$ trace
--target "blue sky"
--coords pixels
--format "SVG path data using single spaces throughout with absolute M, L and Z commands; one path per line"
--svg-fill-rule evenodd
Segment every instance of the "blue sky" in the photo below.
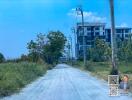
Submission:
M 80 20 L 78 20 L 79 18 L 75 16 L 74 10 L 78 5 L 82 4 L 84 9 L 85 21 L 98 21 L 105 22 L 107 23 L 107 27 L 109 27 L 110 23 L 109 6 L 109 0 L 0 0 L 0 52 L 4 54 L 6 58 L 13 58 L 18 57 L 22 54 L 26 54 L 29 52 L 26 48 L 27 42 L 31 40 L 31 39 L 35 39 L 37 33 L 41 32 L 42 33 L 46 34 L 48 31 L 53 30 L 59 30 L 63 32 L 67 36 L 71 35 L 71 27 L 75 26 L 75 23 Z M 132 23 L 131 19 L 132 15 L 131 10 L 132 12 L 132 0 L 115 0 L 115 12 L 116 26 L 127 26 L 131 27 Z

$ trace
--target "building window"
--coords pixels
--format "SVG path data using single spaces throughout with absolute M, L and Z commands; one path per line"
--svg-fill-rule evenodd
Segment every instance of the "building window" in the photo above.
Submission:
M 89 27 L 88 26 L 87 31 L 91 31 L 91 28 Z
M 80 36 L 83 35 L 83 30 L 81 29 L 80 28 L 79 33 Z
M 111 29 L 108 29 L 107 32 L 111 34 Z
M 91 42 L 87 41 L 87 45 L 91 45 Z
M 129 33 L 129 29 L 125 29 L 125 33 Z
M 122 33 L 122 30 L 121 29 L 117 29 L 116 32 L 117 33 Z
M 83 32 L 80 32 L 79 35 L 82 36 L 83 34 Z
M 99 32 L 95 32 L 95 36 L 99 36 Z
M 117 34 L 117 38 L 120 38 L 120 34 Z
M 128 38 L 129 36 L 129 34 L 125 34 L 125 37 Z
M 83 51 L 83 46 L 81 46 L 80 49 L 80 51 Z
M 105 30 L 105 27 L 103 27 L 103 30 Z
M 91 33 L 89 32 L 87 32 L 87 36 L 91 36 Z
M 99 30 L 99 27 L 95 27 L 95 30 Z

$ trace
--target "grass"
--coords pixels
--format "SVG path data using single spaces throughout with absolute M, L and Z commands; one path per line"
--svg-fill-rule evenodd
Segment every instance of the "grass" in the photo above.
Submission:
M 43 75 L 46 72 L 47 68 L 48 65 L 46 64 L 42 64 L 30 63 L 26 62 L 22 62 L 20 63 L 4 63 L 0 64 L 0 97 L 11 95 L 12 93 L 19 92 L 21 88 L 28 84 L 34 80 L 38 77 Z
M 83 66 L 83 62 L 77 61 L 79 62 L 75 62 L 74 65 L 74 66 L 79 68 L 83 70 L 87 70 L 91 72 L 91 74 L 99 78 L 101 78 L 107 81 L 108 81 L 108 75 L 109 75 L 112 68 L 111 66 L 112 66 L 110 62 L 88 62 L 86 67 Z M 118 67 L 121 75 L 127 74 L 129 76 L 129 80 L 130 86 L 131 87 L 130 92 L 132 92 L 132 62 L 126 62 L 128 63 L 123 62 L 119 62 L 121 63 L 118 63 Z

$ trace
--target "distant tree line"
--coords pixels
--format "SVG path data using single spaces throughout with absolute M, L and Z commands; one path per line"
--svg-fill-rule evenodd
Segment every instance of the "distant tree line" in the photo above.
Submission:
M 4 54 L 0 53 L 0 63 L 5 62 L 17 62 L 24 61 L 39 62 L 43 61 L 50 64 L 57 63 L 60 56 L 62 56 L 63 51 L 65 46 L 66 40 L 67 42 L 66 38 L 62 32 L 58 31 L 51 31 L 46 35 L 39 33 L 36 38 L 36 40 L 32 40 L 27 44 L 27 48 L 29 51 L 30 52 L 26 55 L 22 54 L 20 58 L 8 60 L 5 60 Z M 87 50 L 87 59 L 92 61 L 97 62 L 110 61 L 111 59 L 111 46 L 104 41 L 104 40 L 97 38 L 96 38 L 94 43 L 93 47 L 92 47 Z M 132 39 L 131 36 L 127 37 L 129 38 L 122 41 L 121 39 L 117 39 L 117 57 L 119 61 L 126 61 L 124 62 L 132 61 Z

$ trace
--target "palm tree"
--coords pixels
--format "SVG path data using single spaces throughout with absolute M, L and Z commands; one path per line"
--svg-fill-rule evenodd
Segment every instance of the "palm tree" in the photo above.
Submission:
M 118 70 L 116 61 L 117 59 L 116 47 L 116 43 L 115 30 L 115 25 L 114 12 L 114 0 L 109 0 L 110 4 L 110 8 L 111 22 L 111 40 L 112 54 L 112 69 L 111 74 L 114 75 L 118 75 Z

